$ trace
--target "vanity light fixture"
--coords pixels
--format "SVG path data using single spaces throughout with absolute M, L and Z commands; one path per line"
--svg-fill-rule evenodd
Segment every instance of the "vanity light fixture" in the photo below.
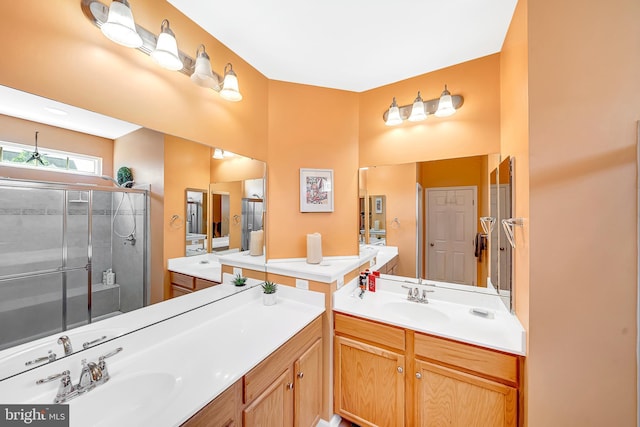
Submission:
M 198 85 L 211 88 L 220 94 L 223 99 L 231 101 L 240 101 L 243 97 L 239 90 L 238 78 L 230 62 L 226 65 L 223 73 L 224 77 L 212 70 L 209 57 L 205 50 L 204 45 L 200 45 L 196 51 L 196 58 L 191 57 L 178 49 L 176 39 L 167 19 L 163 20 L 161 26 L 161 33 L 157 36 L 150 31 L 134 23 L 128 0 L 113 0 L 109 8 L 99 0 L 80 0 L 82 10 L 85 15 L 96 27 L 100 28 L 107 37 L 115 42 L 126 46 L 133 47 L 150 56 L 163 67 L 172 70 L 178 71 L 190 77 Z M 127 42 L 120 39 L 110 37 L 112 31 L 128 32 L 135 41 Z M 138 36 L 141 41 L 139 45 L 137 41 Z
M 453 115 L 457 110 L 454 108 L 451 95 L 447 88 L 447 86 L 445 83 L 445 88 L 441 95 L 440 100 L 439 98 L 438 108 L 435 113 L 435 117 L 445 117 Z
M 105 36 L 114 42 L 126 47 L 135 48 L 140 48 L 143 44 L 142 38 L 137 32 L 132 12 L 129 4 L 127 0 L 113 0 L 109 8 L 107 21 L 102 25 L 100 29 Z
M 224 154 L 222 149 L 218 148 L 214 148 L 214 153 L 212 157 L 219 160 L 224 158 Z
M 241 100 L 242 96 L 239 90 L 239 88 L 237 76 L 233 70 L 233 67 L 231 63 L 227 63 L 224 69 L 224 79 L 222 89 L 220 92 L 220 96 L 229 101 L 236 102 Z
M 417 96 L 414 102 L 411 111 L 411 113 L 408 120 L 413 122 L 425 120 L 427 117 L 425 110 L 425 106 L 419 90 Z
M 161 24 L 161 32 L 157 39 L 156 49 L 151 53 L 151 57 L 162 67 L 173 71 L 177 71 L 183 68 L 183 64 L 178 55 L 177 42 L 175 38 L 175 34 L 171 31 L 168 19 L 164 19 Z
M 431 99 L 426 101 L 422 99 L 420 91 L 415 99 L 413 104 L 408 105 L 398 106 L 395 97 L 388 110 L 384 112 L 383 119 L 387 126 L 393 126 L 401 124 L 405 119 L 413 122 L 425 120 L 430 115 L 434 115 L 437 117 L 445 117 L 454 114 L 463 104 L 465 99 L 460 95 L 451 95 L 446 86 L 440 98 Z
M 385 122 L 386 126 L 394 126 L 402 123 L 402 119 L 401 117 L 399 108 L 396 101 L 396 97 L 393 97 L 392 103 L 389 108 Z
M 196 49 L 196 62 L 194 71 L 190 79 L 196 84 L 203 87 L 213 88 L 219 85 L 217 78 L 214 77 L 211 68 L 210 58 L 205 50 L 205 46 L 202 44 Z

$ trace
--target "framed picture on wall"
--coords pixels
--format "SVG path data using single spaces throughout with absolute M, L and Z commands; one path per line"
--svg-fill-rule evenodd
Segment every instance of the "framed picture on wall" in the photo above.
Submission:
M 300 212 L 334 212 L 333 169 L 314 169 L 300 168 Z
M 383 211 L 383 206 L 382 197 L 376 197 L 375 200 L 375 213 L 382 213 Z

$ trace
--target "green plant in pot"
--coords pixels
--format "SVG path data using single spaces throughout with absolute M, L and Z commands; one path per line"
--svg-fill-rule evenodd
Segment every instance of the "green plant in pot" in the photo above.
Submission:
M 242 277 L 241 274 L 236 274 L 232 282 L 235 286 L 244 286 L 246 283 L 247 279 L 246 277 Z
M 269 281 L 265 281 L 262 285 L 263 293 L 263 303 L 268 306 L 276 304 L 276 298 L 277 284 L 273 282 Z

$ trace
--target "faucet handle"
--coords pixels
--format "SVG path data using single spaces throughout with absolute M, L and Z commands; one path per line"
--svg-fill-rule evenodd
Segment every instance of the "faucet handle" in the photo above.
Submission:
M 70 370 L 66 370 L 60 373 L 51 375 L 45 378 L 37 380 L 35 385 L 39 385 L 53 381 L 62 377 L 64 382 L 68 378 L 70 382 Z
M 123 350 L 123 347 L 119 347 L 114 350 L 106 354 L 99 357 L 98 362 L 98 366 L 102 373 L 103 382 L 104 382 L 108 381 L 110 377 L 105 360 L 105 359 L 113 356 L 117 354 Z
M 123 347 L 118 347 L 112 351 L 103 355 L 99 357 L 99 362 L 103 362 L 104 360 L 105 359 L 114 356 L 123 350 Z

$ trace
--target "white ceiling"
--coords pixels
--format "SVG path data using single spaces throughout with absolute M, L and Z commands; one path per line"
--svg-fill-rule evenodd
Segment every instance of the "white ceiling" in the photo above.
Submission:
M 500 52 L 517 0 L 268 0 L 166 0 L 270 79 L 360 92 L 498 52 Z

